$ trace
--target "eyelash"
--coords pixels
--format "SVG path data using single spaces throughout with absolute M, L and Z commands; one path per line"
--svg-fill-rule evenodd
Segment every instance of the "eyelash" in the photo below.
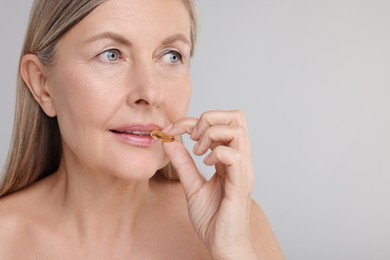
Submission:
M 104 62 L 113 63 L 119 62 L 117 61 L 120 60 L 122 55 L 121 51 L 120 51 L 117 49 L 107 49 L 98 54 L 97 57 Z M 172 54 L 178 56 L 179 62 L 184 63 L 183 61 L 184 57 L 182 53 L 176 50 L 166 50 L 162 55 L 162 59 L 165 55 L 170 54 Z M 117 53 L 118 57 L 117 60 L 113 61 L 107 60 L 109 61 L 103 60 L 103 58 L 101 56 L 106 53 L 108 53 L 109 52 L 113 52 Z M 174 65 L 177 63 L 172 63 L 174 64 L 170 64 L 170 65 Z
M 162 56 L 163 57 L 167 54 L 173 54 L 178 56 L 180 62 L 183 63 L 183 54 L 180 52 L 176 50 L 169 50 L 165 52 L 164 52 Z
M 121 59 L 122 54 L 121 53 L 118 49 L 108 49 L 106 50 L 105 50 L 99 54 L 98 55 L 97 57 L 103 61 L 104 62 L 115 63 L 120 59 Z M 103 60 L 103 58 L 101 56 L 106 53 L 108 53 L 109 52 L 113 52 L 117 53 L 118 56 L 117 60 L 113 61 L 107 61 Z

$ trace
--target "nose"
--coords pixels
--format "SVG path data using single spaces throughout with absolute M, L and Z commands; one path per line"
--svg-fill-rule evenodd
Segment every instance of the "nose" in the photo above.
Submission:
M 163 90 L 161 77 L 159 76 L 158 72 L 152 63 L 147 63 L 145 62 L 135 67 L 134 65 L 131 78 L 128 82 L 130 85 L 130 89 L 127 101 L 130 106 L 159 106 L 163 100 L 164 95 Z

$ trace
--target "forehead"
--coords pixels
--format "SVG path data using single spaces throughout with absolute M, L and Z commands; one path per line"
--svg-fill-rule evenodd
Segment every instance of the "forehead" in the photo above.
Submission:
M 180 33 L 190 38 L 191 28 L 191 22 L 189 13 L 186 6 L 182 0 L 107 0 L 100 5 L 90 14 L 76 26 L 79 30 L 83 32 L 85 36 L 109 30 L 122 34 L 130 36 L 145 37 L 166 37 L 175 34 Z

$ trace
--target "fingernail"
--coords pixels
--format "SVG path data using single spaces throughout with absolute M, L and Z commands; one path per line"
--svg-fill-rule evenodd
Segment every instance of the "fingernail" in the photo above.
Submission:
M 174 124 L 170 124 L 161 130 L 165 133 L 167 133 L 172 129 L 173 125 Z
M 208 159 L 209 159 L 211 154 L 207 155 L 203 160 L 203 163 L 207 164 Z

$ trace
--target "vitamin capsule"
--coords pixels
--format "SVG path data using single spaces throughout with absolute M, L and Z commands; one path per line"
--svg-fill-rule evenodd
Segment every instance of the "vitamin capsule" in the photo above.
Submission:
M 155 139 L 157 140 L 161 140 L 163 142 L 171 142 L 175 140 L 174 136 L 172 136 L 168 135 L 163 132 L 159 130 L 153 130 L 150 132 L 150 136 Z

